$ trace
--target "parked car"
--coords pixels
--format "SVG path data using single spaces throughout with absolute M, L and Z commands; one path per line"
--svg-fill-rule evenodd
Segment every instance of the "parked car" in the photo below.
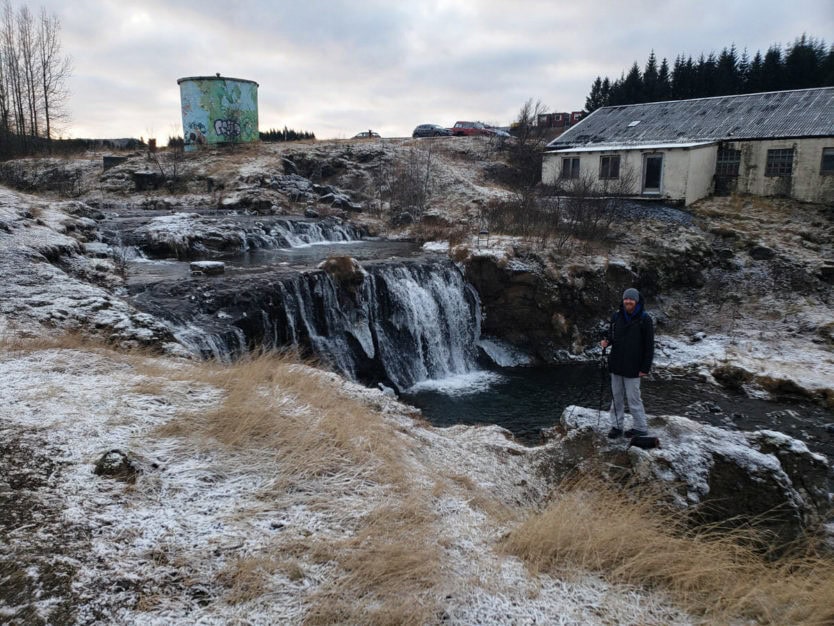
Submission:
M 494 133 L 481 122 L 459 121 L 449 130 L 455 136 L 489 135 Z
M 487 129 L 492 136 L 505 139 L 513 137 L 507 130 L 501 128 L 491 127 L 487 127 Z
M 415 138 L 422 137 L 450 136 L 453 133 L 448 129 L 435 124 L 421 124 L 416 127 L 411 136 Z
M 363 131 L 356 134 L 353 138 L 382 138 L 376 131 L 366 130 L 368 131 Z

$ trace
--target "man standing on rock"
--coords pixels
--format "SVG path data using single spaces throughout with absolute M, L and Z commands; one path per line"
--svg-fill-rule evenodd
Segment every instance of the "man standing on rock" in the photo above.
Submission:
M 604 348 L 611 347 L 608 364 L 611 377 L 612 399 L 610 414 L 612 427 L 608 434 L 609 438 L 644 436 L 648 434 L 646 415 L 641 397 L 640 380 L 649 373 L 653 362 L 654 344 L 654 327 L 652 318 L 645 312 L 641 296 L 637 289 L 627 288 L 623 294 L 620 309 L 612 316 L 607 335 L 599 344 Z M 623 433 L 625 403 L 626 398 L 633 418 L 633 427 Z

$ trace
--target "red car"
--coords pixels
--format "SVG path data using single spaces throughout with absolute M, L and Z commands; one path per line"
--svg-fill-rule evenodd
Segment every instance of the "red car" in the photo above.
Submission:
M 483 124 L 481 122 L 457 121 L 451 129 L 449 129 L 454 136 L 488 135 L 494 134 L 493 132 Z

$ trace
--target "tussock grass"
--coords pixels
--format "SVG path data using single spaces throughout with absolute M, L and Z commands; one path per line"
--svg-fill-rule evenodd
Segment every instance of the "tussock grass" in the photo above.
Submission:
M 345 574 L 336 578 L 315 594 L 314 602 L 305 619 L 306 624 L 328 624 L 339 623 L 381 625 L 410 624 L 419 625 L 437 621 L 437 606 L 431 589 L 440 577 L 440 548 L 432 531 L 434 518 L 422 496 L 412 496 L 404 501 L 377 508 L 364 518 L 361 530 L 354 536 L 335 545 L 336 559 Z
M 459 245 L 469 240 L 477 231 L 470 226 L 460 224 L 442 223 L 433 223 L 421 222 L 413 227 L 412 232 L 413 236 L 422 242 L 431 241 L 448 241 L 450 250 Z
M 834 623 L 834 563 L 831 559 L 804 553 L 771 561 L 752 545 L 749 533 L 721 531 L 707 527 L 692 528 L 683 513 L 658 508 L 652 494 L 627 494 L 613 486 L 589 479 L 582 479 L 562 486 L 549 506 L 520 525 L 505 539 L 502 549 L 521 558 L 535 571 L 565 574 L 576 569 L 596 572 L 615 582 L 662 590 L 688 611 L 722 623 L 739 618 L 769 624 L 821 625 Z
M 277 573 L 292 579 L 304 578 L 308 566 L 337 568 L 310 599 L 306 623 L 416 624 L 430 622 L 437 605 L 430 589 L 437 583 L 440 559 L 429 495 L 411 483 L 402 459 L 406 451 L 393 426 L 386 424 L 381 415 L 344 392 L 338 378 L 299 363 L 296 357 L 286 354 L 262 354 L 228 365 L 205 363 L 191 366 L 191 379 L 221 389 L 224 398 L 207 412 L 183 415 L 158 430 L 160 435 L 196 438 L 206 448 L 221 446 L 242 457 L 249 455 L 275 466 L 275 478 L 262 494 L 265 508 L 283 502 L 332 513 L 342 517 L 347 538 L 315 536 L 306 541 L 278 536 L 258 557 L 239 560 L 227 567 L 217 580 L 228 589 L 228 601 L 235 603 L 250 600 L 268 591 L 269 579 Z M 373 492 L 381 503 L 358 519 L 350 510 L 339 511 L 339 496 L 363 497 Z
M 81 349 L 90 350 L 97 349 L 103 346 L 102 342 L 81 334 L 73 332 L 63 332 L 52 335 L 32 336 L 15 327 L 9 327 L 0 332 L 0 351 L 16 356 L 33 353 L 38 351 L 54 349 Z
M 215 408 L 203 413 L 185 415 L 160 429 L 161 435 L 198 435 L 204 438 L 203 445 L 212 446 L 216 443 L 239 452 L 273 453 L 281 463 L 283 478 L 278 488 L 285 489 L 293 481 L 322 476 L 336 477 L 340 475 L 371 478 L 395 485 L 405 484 L 401 466 L 397 459 L 397 447 L 382 419 L 361 402 L 346 395 L 336 379 L 302 364 L 292 355 L 275 353 L 249 357 L 228 366 L 210 362 L 190 365 L 189 379 L 213 385 L 223 391 L 223 399 Z
M 305 575 L 303 568 L 294 558 L 286 559 L 276 554 L 269 554 L 233 559 L 218 575 L 217 580 L 228 590 L 224 599 L 231 604 L 239 604 L 254 600 L 270 591 L 270 578 L 276 575 L 282 575 L 292 581 L 296 582 L 304 579 Z
M 160 352 L 158 348 L 153 346 L 138 346 L 130 347 L 118 346 L 107 341 L 105 337 L 85 334 L 80 331 L 68 330 L 61 330 L 46 334 L 33 335 L 27 331 L 10 324 L 7 328 L 0 330 L 0 353 L 5 353 L 16 357 L 46 350 L 78 350 L 103 354 L 122 360 L 127 360 L 131 357 L 150 357 L 159 356 Z

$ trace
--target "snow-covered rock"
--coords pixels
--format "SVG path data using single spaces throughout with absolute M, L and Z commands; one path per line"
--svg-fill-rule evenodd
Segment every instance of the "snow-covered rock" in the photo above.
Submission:
M 559 474 L 579 468 L 592 468 L 600 462 L 610 468 L 621 468 L 629 480 L 662 484 L 670 502 L 679 507 L 699 506 L 699 518 L 708 521 L 735 523 L 752 520 L 785 541 L 797 538 L 807 529 L 818 527 L 826 518 L 832 507 L 830 491 L 831 467 L 827 458 L 811 451 L 800 441 L 774 431 L 734 432 L 698 423 L 681 416 L 649 416 L 650 434 L 659 438 L 661 447 L 645 450 L 631 445 L 628 439 L 607 439 L 608 415 L 592 409 L 572 406 L 566 409 L 561 418 L 561 432 L 554 433 L 563 445 L 554 449 L 550 471 Z

